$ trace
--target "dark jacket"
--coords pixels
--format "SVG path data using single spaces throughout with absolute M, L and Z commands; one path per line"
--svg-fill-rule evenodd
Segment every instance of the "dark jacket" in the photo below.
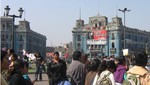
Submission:
M 7 85 L 26 85 L 26 83 L 24 79 L 21 74 L 14 74 L 10 77 L 9 82 L 9 84 Z

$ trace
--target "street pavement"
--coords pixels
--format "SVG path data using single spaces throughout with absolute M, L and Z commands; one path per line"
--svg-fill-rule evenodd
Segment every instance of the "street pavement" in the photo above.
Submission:
M 42 79 L 43 77 L 42 81 L 36 81 L 34 85 L 49 85 L 48 80 L 47 74 L 42 74 Z M 35 74 L 28 74 L 31 80 L 34 80 L 35 78 L 35 76 L 34 78 Z

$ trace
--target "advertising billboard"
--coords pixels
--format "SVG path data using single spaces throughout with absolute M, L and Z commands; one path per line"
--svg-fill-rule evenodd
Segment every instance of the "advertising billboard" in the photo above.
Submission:
M 107 30 L 104 29 L 100 30 L 94 29 L 93 32 L 93 38 L 94 40 L 98 40 L 102 39 L 106 40 L 107 36 Z

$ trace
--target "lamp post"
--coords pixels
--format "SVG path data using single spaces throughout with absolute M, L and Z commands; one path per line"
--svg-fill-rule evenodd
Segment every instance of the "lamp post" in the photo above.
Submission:
M 15 15 L 16 14 L 10 15 L 9 14 L 10 9 L 9 6 L 6 6 L 6 8 L 4 8 L 6 12 L 6 16 L 14 18 L 13 19 L 12 32 L 12 44 L 11 42 L 12 46 L 11 44 L 13 50 L 14 48 L 14 30 L 15 22 L 15 18 L 21 18 L 22 17 L 23 9 L 21 8 L 18 10 L 20 14 L 19 16 Z
M 127 9 L 127 8 L 125 8 L 122 10 L 120 9 L 118 10 L 124 13 L 124 25 L 126 28 L 125 21 L 125 13 L 130 11 L 132 11 Z M 124 30 L 124 50 L 126 48 L 125 43 L 125 27 Z

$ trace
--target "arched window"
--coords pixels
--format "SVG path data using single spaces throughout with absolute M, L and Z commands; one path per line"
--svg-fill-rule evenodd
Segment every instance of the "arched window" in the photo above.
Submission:
M 114 42 L 112 42 L 112 48 L 115 48 Z
M 112 40 L 116 39 L 115 38 L 114 33 L 112 33 Z
M 95 27 L 97 27 L 97 23 L 95 23 Z
M 79 34 L 77 37 L 77 41 L 81 41 L 81 38 Z

